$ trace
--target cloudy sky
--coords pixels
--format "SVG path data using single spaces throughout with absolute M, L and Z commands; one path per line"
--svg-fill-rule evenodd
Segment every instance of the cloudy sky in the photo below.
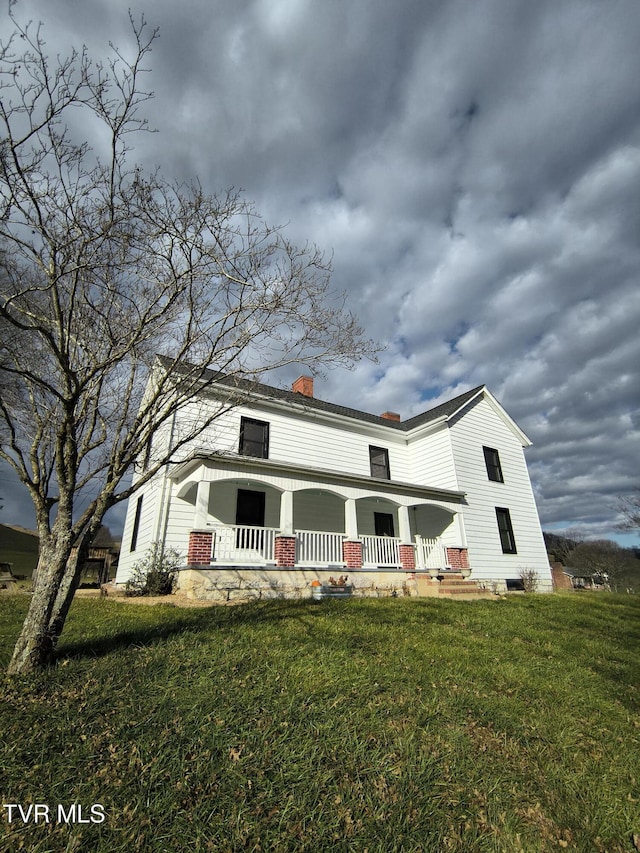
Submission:
M 127 8 L 161 30 L 150 60 L 149 84 L 156 94 L 147 112 L 158 133 L 138 139 L 134 157 L 145 164 L 159 164 L 167 177 L 198 177 L 208 191 L 240 186 L 269 221 L 288 224 L 287 235 L 297 242 L 313 241 L 333 256 L 335 287 L 348 291 L 350 303 L 369 335 L 387 346 L 378 364 L 362 363 L 352 371 L 335 370 L 316 383 L 317 396 L 377 413 L 391 408 L 406 418 L 484 382 L 535 443 L 526 453 L 544 529 L 580 528 L 586 535 L 614 537 L 625 544 L 637 544 L 637 535 L 616 536 L 616 499 L 640 486 L 640 84 L 640 5 L 637 0 L 326 0 L 34 0 L 18 0 L 17 16 L 42 20 L 51 53 L 86 43 L 94 56 L 105 56 L 109 39 L 125 50 L 130 41 Z M 0 473 L 1 521 L 32 525 L 28 504 L 4 468 Z M 116 532 L 122 513 L 114 514 L 110 524 Z

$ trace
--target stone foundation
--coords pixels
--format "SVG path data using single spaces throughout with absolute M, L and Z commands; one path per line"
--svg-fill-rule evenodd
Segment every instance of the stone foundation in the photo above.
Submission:
M 189 567 L 178 572 L 177 590 L 191 598 L 203 600 L 222 601 L 281 598 L 286 599 L 311 599 L 313 580 L 328 584 L 330 576 L 337 580 L 340 575 L 348 575 L 348 583 L 353 586 L 353 595 L 357 597 L 417 596 L 415 574 L 398 570 L 362 570 L 354 571 L 344 568 L 330 570 L 309 568 L 301 569 L 263 567 L 259 568 L 232 567 L 209 570 Z
M 350 570 L 342 566 L 331 568 L 288 568 L 239 566 L 213 569 L 189 565 L 178 572 L 176 591 L 194 600 L 224 602 L 269 599 L 312 599 L 312 581 L 327 584 L 331 576 L 336 580 L 341 576 L 348 575 L 348 584 L 353 586 L 353 597 L 377 597 L 404 596 L 449 597 L 455 599 L 486 597 L 495 598 L 506 593 L 506 583 L 502 580 L 479 579 L 475 582 L 464 578 L 458 573 L 443 573 L 440 577 L 432 578 L 428 572 L 412 572 L 400 570 L 364 569 Z M 449 587 L 453 577 L 457 580 L 455 594 Z M 550 592 L 546 585 L 540 584 L 539 592 Z

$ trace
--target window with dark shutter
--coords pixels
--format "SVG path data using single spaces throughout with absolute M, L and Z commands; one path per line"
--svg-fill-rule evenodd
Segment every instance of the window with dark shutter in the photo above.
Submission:
M 269 423 L 243 417 L 241 418 L 239 452 L 240 454 L 259 458 L 268 458 L 269 454 Z
M 504 482 L 498 450 L 487 447 L 483 447 L 483 450 L 487 473 L 489 480 L 502 483 Z
M 142 507 L 143 495 L 140 495 L 137 500 L 135 514 L 133 529 L 131 538 L 130 549 L 131 553 L 136 550 L 137 540 L 139 531 Z
M 387 449 L 373 446 L 369 446 L 370 464 L 370 468 L 371 476 L 382 479 L 390 479 L 389 458 Z
M 517 553 L 516 545 L 509 510 L 505 508 L 496 508 L 496 515 L 502 550 L 506 554 L 513 554 Z

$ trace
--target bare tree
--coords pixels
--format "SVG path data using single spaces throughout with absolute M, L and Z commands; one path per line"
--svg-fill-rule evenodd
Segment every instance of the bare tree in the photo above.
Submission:
M 625 530 L 631 530 L 640 528 L 640 493 L 632 496 L 626 497 L 620 499 L 618 507 L 625 519 L 618 525 L 618 529 Z
M 89 545 L 108 509 L 129 497 L 227 408 L 240 402 L 248 384 L 267 371 L 292 363 L 307 364 L 315 372 L 324 364 L 347 364 L 376 352 L 339 296 L 330 291 L 330 266 L 316 248 L 292 246 L 279 228 L 268 227 L 239 193 L 208 196 L 198 184 L 178 185 L 131 164 L 127 144 L 132 132 L 147 129 L 139 108 L 152 95 L 141 87 L 141 76 L 156 33 L 132 19 L 133 55 L 115 49 L 108 64 L 93 63 L 85 50 L 54 59 L 47 56 L 40 26 L 20 25 L 9 10 L 14 36 L 0 46 L 0 341 L 0 456 L 13 467 L 34 501 L 41 554 L 31 605 L 9 667 L 19 674 L 44 665 L 50 658 L 64 623 Z M 202 407 L 189 426 L 155 451 L 133 487 L 127 476 L 154 436 L 171 422 L 176 411 L 200 395 L 224 373 L 228 396 L 218 411 Z M 72 130 L 82 123 L 103 129 L 94 150 Z
M 625 549 L 612 540 L 593 540 L 583 542 L 572 552 L 568 564 L 570 568 L 586 569 L 589 573 L 600 577 L 615 590 L 621 585 L 625 585 L 637 576 L 640 563 L 629 549 Z

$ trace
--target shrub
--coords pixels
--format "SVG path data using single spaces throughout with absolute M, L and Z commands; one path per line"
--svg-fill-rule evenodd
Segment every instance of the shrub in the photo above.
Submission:
M 519 577 L 522 582 L 525 592 L 534 592 L 537 590 L 539 582 L 539 578 L 535 569 L 529 568 L 521 568 L 519 572 Z
M 182 561 L 180 553 L 175 549 L 162 547 L 161 543 L 154 542 L 146 556 L 134 564 L 131 571 L 131 575 L 125 586 L 125 595 L 130 596 L 147 596 L 170 595 L 174 589 L 177 571 Z

